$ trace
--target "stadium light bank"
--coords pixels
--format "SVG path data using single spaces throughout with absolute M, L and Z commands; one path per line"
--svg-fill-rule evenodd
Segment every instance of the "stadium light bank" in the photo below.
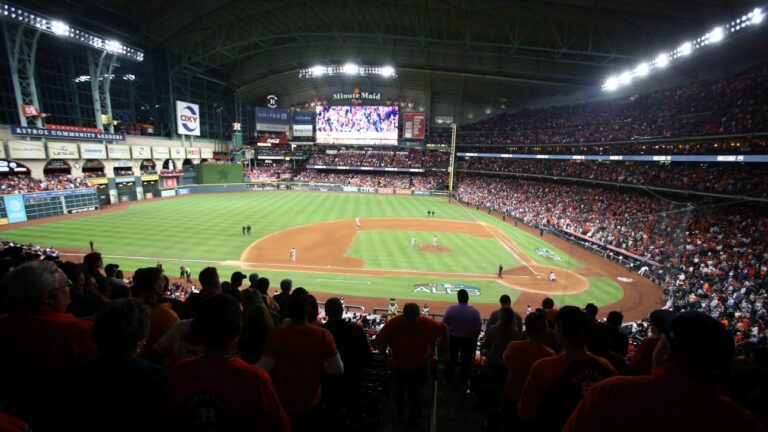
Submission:
M 299 78 L 317 78 L 325 76 L 334 76 L 338 75 L 355 76 L 378 76 L 386 78 L 396 78 L 397 74 L 395 68 L 391 66 L 378 66 L 358 65 L 354 63 L 347 63 L 343 65 L 329 65 L 325 66 L 319 65 L 299 70 Z
M 36 29 L 41 32 L 60 37 L 70 39 L 74 42 L 139 62 L 143 61 L 144 55 L 142 50 L 125 45 L 116 40 L 106 38 L 96 34 L 70 26 L 62 21 L 49 18 L 38 13 L 6 2 L 0 2 L 0 19 L 9 20 Z
M 727 39 L 730 35 L 752 29 L 765 20 L 765 13 L 763 8 L 759 7 L 725 25 L 718 26 L 695 40 L 685 41 L 674 50 L 661 53 L 652 60 L 640 63 L 633 69 L 608 77 L 602 86 L 602 90 L 608 92 L 616 90 L 621 87 L 629 85 L 637 79 L 642 78 L 657 70 L 663 69 L 680 61 L 685 58 L 710 45 L 722 42 Z

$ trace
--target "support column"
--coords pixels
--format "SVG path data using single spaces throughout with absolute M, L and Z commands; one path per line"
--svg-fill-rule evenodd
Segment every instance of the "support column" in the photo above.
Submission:
M 28 122 L 21 105 L 34 105 L 38 111 L 42 112 L 37 93 L 35 78 L 35 64 L 36 50 L 40 32 L 23 25 L 15 25 L 4 20 L 2 23 L 8 58 L 19 118 L 19 125 L 28 127 Z M 36 127 L 42 127 L 42 120 L 39 116 L 34 119 Z
M 104 125 L 102 121 L 102 115 L 106 115 L 111 120 L 112 116 L 110 90 L 111 78 L 116 59 L 116 55 L 104 51 L 99 54 L 97 59 L 93 51 L 88 50 L 88 58 L 92 98 L 94 109 L 96 127 L 102 130 L 104 129 Z M 114 134 L 114 125 L 110 121 L 109 128 L 109 132 Z

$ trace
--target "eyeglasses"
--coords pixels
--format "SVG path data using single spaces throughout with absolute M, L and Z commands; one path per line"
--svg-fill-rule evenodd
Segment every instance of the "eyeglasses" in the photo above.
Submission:
M 47 291 L 47 293 L 50 293 L 66 289 L 71 289 L 73 285 L 73 284 L 68 278 L 64 286 L 55 288 Z

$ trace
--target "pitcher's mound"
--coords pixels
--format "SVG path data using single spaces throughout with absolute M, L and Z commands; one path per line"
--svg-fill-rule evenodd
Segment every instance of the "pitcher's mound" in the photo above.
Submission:
M 447 253 L 452 251 L 453 250 L 449 247 L 445 246 L 441 246 L 433 247 L 430 245 L 419 245 L 419 250 L 423 252 L 434 253 Z

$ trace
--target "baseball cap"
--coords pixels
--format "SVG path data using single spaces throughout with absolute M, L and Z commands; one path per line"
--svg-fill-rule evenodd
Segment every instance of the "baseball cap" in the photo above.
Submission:
M 248 277 L 243 273 L 238 271 L 236 272 L 234 272 L 231 276 L 231 280 L 244 280 Z
M 690 311 L 677 314 L 668 321 L 664 329 L 664 333 L 670 345 L 672 356 L 682 362 L 686 369 L 693 373 L 720 372 L 727 372 L 731 365 L 735 347 L 734 338 L 723 324 L 705 313 Z
M 107 273 L 118 270 L 119 269 L 119 265 L 117 264 L 107 264 L 104 268 Z

